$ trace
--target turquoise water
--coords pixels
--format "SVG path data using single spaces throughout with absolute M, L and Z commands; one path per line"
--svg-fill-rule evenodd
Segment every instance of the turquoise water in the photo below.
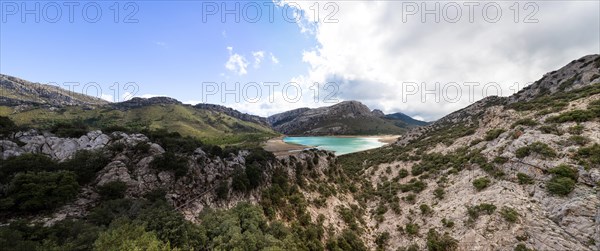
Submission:
M 285 137 L 283 140 L 284 142 L 302 145 L 309 147 L 315 147 L 319 149 L 334 151 L 336 155 L 340 155 L 377 148 L 382 146 L 386 144 L 381 142 L 376 138 L 354 137 Z

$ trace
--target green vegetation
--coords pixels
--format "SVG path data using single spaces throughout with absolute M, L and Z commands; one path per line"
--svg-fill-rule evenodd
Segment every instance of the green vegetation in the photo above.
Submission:
M 8 188 L 0 201 L 0 210 L 4 212 L 26 212 L 35 213 L 44 210 L 49 210 L 54 209 L 75 198 L 79 189 L 79 186 L 76 180 L 76 176 L 73 172 L 65 171 L 58 171 L 56 172 L 35 172 L 19 173 L 14 176 L 8 186 Z
M 178 156 L 172 152 L 166 152 L 161 155 L 154 158 L 150 164 L 150 167 L 160 171 L 164 171 L 173 172 L 176 178 L 183 177 L 188 171 L 188 166 L 186 158 Z
M 566 107 L 569 102 L 582 98 L 588 97 L 596 94 L 600 93 L 600 84 L 595 84 L 572 90 L 565 92 L 561 91 L 551 94 L 546 94 L 538 97 L 532 100 L 525 102 L 518 102 L 511 104 L 506 107 L 509 109 L 513 109 L 518 111 L 539 110 L 550 109 L 554 112 L 560 111 Z
M 127 184 L 123 182 L 119 181 L 111 181 L 97 188 L 98 192 L 103 200 L 110 200 L 119 199 L 123 198 L 127 189 Z
M 534 181 L 531 177 L 524 173 L 519 172 L 518 174 L 517 172 L 517 177 L 519 184 L 523 185 L 532 184 L 534 183 Z
M 448 233 L 440 234 L 433 229 L 429 229 L 427 236 L 427 247 L 428 251 L 452 251 L 458 249 L 458 241 L 450 236 Z
M 443 218 L 441 221 L 444 226 L 445 227 L 449 228 L 453 228 L 455 224 L 454 221 L 446 219 L 447 218 Z
M 480 191 L 486 188 L 491 184 L 491 180 L 489 178 L 485 177 L 482 177 L 475 179 L 472 183 L 474 187 L 475 187 L 477 191 Z
M 243 144 L 255 146 L 266 139 L 278 135 L 273 130 L 265 126 L 241 120 L 224 114 L 182 105 L 168 104 L 170 105 L 153 105 L 130 109 L 115 109 L 111 108 L 91 109 L 75 106 L 52 110 L 45 108 L 36 108 L 15 113 L 13 108 L 0 109 L 0 116 L 7 116 L 18 126 L 49 130 L 61 136 L 78 137 L 86 133 L 90 130 L 101 129 L 108 132 L 113 131 L 137 132 L 163 130 L 167 130 L 178 133 L 184 137 L 191 137 L 201 140 L 205 143 L 216 145 L 230 145 Z
M 445 192 L 443 188 L 441 187 L 439 187 L 435 189 L 433 193 L 434 193 L 434 195 L 437 199 L 441 199 L 440 200 L 444 198 Z
M 496 210 L 496 206 L 492 204 L 485 203 L 481 203 L 481 204 L 474 206 L 467 206 L 467 213 L 469 217 L 468 221 L 466 223 L 470 225 L 471 225 L 478 219 L 481 214 L 485 214 L 490 215 Z
M 583 147 L 578 150 L 576 154 L 575 159 L 578 160 L 579 164 L 584 166 L 585 168 L 589 170 L 591 168 L 600 168 L 600 145 L 596 143 L 595 144 L 589 147 Z
M 419 206 L 422 215 L 429 215 L 433 213 L 433 210 L 426 204 L 421 204 L 420 207 Z
M 143 226 L 137 226 L 130 223 L 124 223 L 113 226 L 106 231 L 101 233 L 98 238 L 94 243 L 94 250 L 149 250 L 164 251 L 171 250 L 169 243 L 164 243 L 159 240 L 153 232 L 147 232 Z
M 533 249 L 527 248 L 525 244 L 521 243 L 519 243 L 519 245 L 518 243 L 516 247 L 515 245 L 514 251 L 536 251 Z
M 500 212 L 501 216 L 507 221 L 511 223 L 516 223 L 520 215 L 519 214 L 515 209 L 508 207 L 503 207 L 501 211 Z
M 520 125 L 527 126 L 535 126 L 539 124 L 534 120 L 530 118 L 523 118 L 525 119 L 520 119 L 515 122 L 511 125 L 511 128 L 514 128 Z
M 8 137 L 10 134 L 15 132 L 18 131 L 18 128 L 14 122 L 9 118 L 4 116 L 0 116 L 0 138 Z
M 515 153 L 518 158 L 523 158 L 532 154 L 533 153 L 535 153 L 539 155 L 543 158 L 553 158 L 557 156 L 557 153 L 550 147 L 546 144 L 541 142 L 535 142 L 531 144 L 517 149 Z
M 584 122 L 589 121 L 597 117 L 598 117 L 598 115 L 595 111 L 589 110 L 572 110 L 574 111 L 565 112 L 553 117 L 546 119 L 546 122 L 554 123 L 575 122 Z
M 414 236 L 419 234 L 419 230 L 420 228 L 418 224 L 414 223 L 407 223 L 404 229 L 405 232 L 409 235 Z
M 590 142 L 591 141 L 589 138 L 579 135 L 573 135 L 568 138 L 568 141 L 570 145 L 576 145 L 583 146 Z
M 539 129 L 540 131 L 546 134 L 552 134 L 560 136 L 564 133 L 559 129 L 557 125 L 542 125 L 544 126 L 540 126 Z
M 391 239 L 389 232 L 382 232 L 377 235 L 375 239 L 375 243 L 377 246 L 377 250 L 385 250 L 385 249 L 388 244 L 390 237 Z
M 579 135 L 583 133 L 583 130 L 586 128 L 582 125 L 578 124 L 576 125 L 568 128 L 568 132 L 571 134 L 575 135 Z
M 491 141 L 497 138 L 498 138 L 499 135 L 506 131 L 505 129 L 500 128 L 498 129 L 493 129 L 487 132 L 486 133 L 485 140 L 487 141 Z
M 567 165 L 562 164 L 549 170 L 549 173 L 553 174 L 553 177 L 546 183 L 546 187 L 549 193 L 556 195 L 563 196 L 567 195 L 574 190 L 578 176 L 578 171 Z

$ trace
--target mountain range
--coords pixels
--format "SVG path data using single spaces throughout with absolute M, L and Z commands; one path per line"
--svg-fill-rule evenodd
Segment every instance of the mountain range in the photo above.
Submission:
M 24 250 L 115 250 L 130 244 L 140 249 L 179 250 L 495 250 L 599 250 L 600 162 L 600 54 L 583 56 L 552 72 L 510 97 L 487 97 L 429 124 L 408 129 L 395 143 L 376 149 L 339 156 L 327 151 L 304 150 L 277 157 L 259 147 L 246 145 L 222 148 L 176 134 L 153 131 L 86 131 L 70 138 L 32 127 L 32 117 L 45 121 L 41 108 L 31 104 L 0 108 L 9 117 L 0 117 L 0 159 L 0 246 Z M 238 113 L 217 106 L 206 110 L 180 104 L 170 99 L 133 99 L 122 104 L 70 108 L 42 105 L 45 112 L 73 118 L 104 118 L 112 114 L 100 111 L 107 108 L 124 121 L 143 121 L 152 125 L 161 117 L 145 120 L 146 114 L 172 114 L 167 119 L 200 119 L 187 123 L 199 123 L 209 119 L 259 125 L 233 116 Z M 314 133 L 349 133 L 353 130 L 366 131 L 386 125 L 386 116 L 357 102 L 348 101 L 326 108 L 302 108 L 265 118 L 267 123 L 278 130 L 294 133 L 294 123 Z M 343 119 L 371 119 L 368 129 L 342 124 Z M 27 116 L 18 114 L 36 112 Z
M 37 127 L 47 129 L 59 123 L 70 123 L 74 120 L 92 128 L 99 129 L 117 126 L 124 127 L 125 131 L 168 129 L 186 136 L 196 137 L 211 143 L 228 144 L 254 142 L 258 138 L 270 137 L 277 133 L 296 135 L 337 135 L 402 134 L 407 128 L 427 124 L 405 116 L 398 116 L 398 114 L 384 115 L 371 110 L 358 101 L 347 101 L 327 107 L 313 109 L 301 108 L 265 118 L 240 112 L 231 108 L 214 104 L 199 104 L 191 106 L 169 97 L 135 98 L 123 102 L 111 103 L 93 97 L 64 90 L 58 87 L 29 82 L 12 76 L 0 75 L 0 90 L 3 94 L 0 98 L 0 115 L 11 117 L 20 125 Z

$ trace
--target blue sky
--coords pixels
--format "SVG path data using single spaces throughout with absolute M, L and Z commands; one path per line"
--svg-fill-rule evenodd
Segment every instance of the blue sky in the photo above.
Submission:
M 69 22 L 68 6 L 61 6 L 63 14 L 58 23 L 48 23 L 44 18 L 54 19 L 55 14 L 49 9 L 47 18 L 43 10 L 44 2 L 40 6 L 40 22 L 36 24 L 35 15 L 27 15 L 24 23 L 21 19 L 21 13 L 10 15 L 4 13 L 6 20 L 2 24 L 0 72 L 40 83 L 81 83 L 79 90 L 87 83 L 96 82 L 102 87 L 104 94 L 114 96 L 115 92 L 109 87 L 116 82 L 121 84 L 121 93 L 125 92 L 124 83 L 135 82 L 139 87 L 138 96 L 161 95 L 174 97 L 182 101 L 201 101 L 202 82 L 226 82 L 232 89 L 236 83 L 275 81 L 285 83 L 295 76 L 306 72 L 307 66 L 302 60 L 302 51 L 317 45 L 314 37 L 302 33 L 297 24 L 288 22 L 279 16 L 272 22 L 265 16 L 256 23 L 245 22 L 241 17 L 237 24 L 233 15 L 225 16 L 229 19 L 222 23 L 220 15 L 207 16 L 204 23 L 201 1 L 154 1 L 149 2 L 134 2 L 140 9 L 131 19 L 137 19 L 138 23 L 123 23 L 127 15 L 133 11 L 133 6 L 126 10 L 123 3 L 118 24 L 114 22 L 113 2 L 99 2 L 102 10 L 102 16 L 97 23 L 87 22 L 82 16 L 83 3 L 75 8 L 74 23 Z M 232 53 L 244 56 L 248 64 L 246 74 L 240 75 L 227 69 L 225 65 Z M 264 54 L 260 64 L 256 66 L 254 53 Z M 35 2 L 26 2 L 28 9 L 35 9 Z M 94 9 L 87 9 L 91 20 L 95 17 Z M 228 1 L 227 6 L 235 7 L 234 3 Z M 247 13 L 253 15 L 250 8 Z M 93 88 L 90 94 L 96 94 Z M 263 6 L 265 13 L 268 6 Z M 9 7 L 3 6 L 5 12 Z
M 64 2 L 22 1 L 3 1 L 0 16 L 0 72 L 35 82 L 68 85 L 73 82 L 81 84 L 73 90 L 80 92 L 86 83 L 97 83 L 104 93 L 98 96 L 93 88 L 87 93 L 112 100 L 122 101 L 126 93 L 135 91 L 136 97 L 169 96 L 187 103 L 205 102 L 226 105 L 245 112 L 264 116 L 304 106 L 314 107 L 328 105 L 343 100 L 357 100 L 387 113 L 402 112 L 420 119 L 434 120 L 490 94 L 490 87 L 497 88 L 506 97 L 541 77 L 544 73 L 555 70 L 584 55 L 600 53 L 600 3 L 596 1 L 581 1 L 521 2 L 481 2 L 476 5 L 472 23 L 467 16 L 468 8 L 461 2 L 343 1 L 282 1 L 265 1 L 147 1 L 119 2 L 119 12 L 115 23 L 114 1 L 82 2 L 74 8 L 73 23 L 69 19 L 69 9 Z M 222 90 L 204 100 L 203 87 L 204 82 L 225 83 L 228 88 L 235 88 L 236 81 L 242 84 L 236 93 L 242 95 L 242 87 L 254 82 L 260 83 L 262 95 L 258 100 L 237 102 L 231 95 L 221 101 Z M 296 83 L 304 96 L 291 100 L 283 94 L 282 86 L 291 82 Z M 240 7 L 235 13 L 241 16 L 239 23 L 231 13 L 222 22 L 223 4 L 231 10 L 237 2 Z M 280 84 L 270 98 L 265 82 L 276 82 Z M 87 3 L 87 20 L 96 18 L 95 7 L 102 11 L 96 22 L 87 22 L 82 13 Z M 254 6 L 261 6 L 262 15 L 256 23 L 249 22 L 255 15 Z M 461 9 L 458 21 L 452 20 L 452 8 Z M 493 7 L 502 11 L 497 20 L 487 7 Z M 420 8 L 437 9 L 434 15 L 423 14 Z M 315 103 L 315 83 L 319 83 L 319 95 Z M 296 22 L 287 21 L 295 13 L 300 13 Z M 269 19 L 268 12 L 272 6 L 274 11 L 273 22 Z M 124 87 L 129 82 L 135 83 L 138 89 Z M 474 92 L 465 88 L 477 82 Z M 128 17 L 132 24 L 123 21 L 136 9 L 135 15 Z M 332 99 L 324 100 L 332 91 L 336 94 Z M 55 19 L 57 7 L 63 14 Z M 245 93 L 256 98 L 252 89 Z M 24 15 L 23 7 L 33 13 Z M 455 83 L 461 88 L 451 89 Z M 433 89 L 435 97 L 428 96 Z M 36 12 L 41 22 L 36 22 Z

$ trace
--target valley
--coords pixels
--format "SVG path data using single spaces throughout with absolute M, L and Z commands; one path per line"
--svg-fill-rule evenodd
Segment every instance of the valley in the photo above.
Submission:
M 21 250 L 121 250 L 128 245 L 151 250 L 546 250 L 598 250 L 600 246 L 600 192 L 600 55 L 594 54 L 579 58 L 552 72 L 510 97 L 487 97 L 431 123 L 415 120 L 401 113 L 385 115 L 357 101 L 346 101 L 327 107 L 298 109 L 263 118 L 216 105 L 187 105 L 169 97 L 137 98 L 119 103 L 105 103 L 89 97 L 70 97 L 59 91 L 43 88 L 43 96 L 35 93 L 32 83 L 2 74 L 0 84 L 7 95 L 0 100 L 0 246 Z M 336 152 L 289 144 L 324 146 L 323 139 L 352 148 Z

